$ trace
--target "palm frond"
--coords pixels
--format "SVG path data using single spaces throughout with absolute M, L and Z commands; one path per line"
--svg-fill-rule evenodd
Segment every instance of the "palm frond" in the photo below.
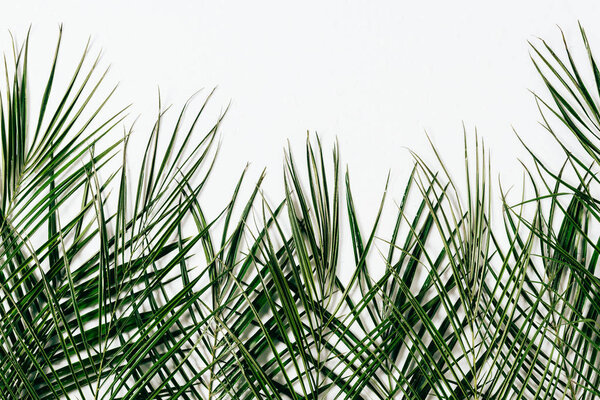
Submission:
M 391 220 L 387 217 L 390 177 L 381 183 L 382 195 L 372 222 L 362 225 L 348 168 L 343 174 L 337 142 L 329 154 L 317 136 L 307 138 L 304 162 L 298 162 L 290 147 L 285 151 L 283 200 L 272 204 L 262 192 L 263 173 L 250 185 L 246 169 L 231 186 L 218 215 L 208 215 L 202 201 L 215 163 L 221 115 L 205 133 L 198 133 L 213 92 L 207 94 L 199 106 L 191 98 L 169 122 L 169 109 L 160 104 L 155 124 L 142 143 L 135 139 L 139 165 L 131 162 L 133 129 L 122 131 L 127 108 L 111 114 L 107 108 L 115 89 L 103 90 L 106 74 L 87 46 L 64 87 L 56 81 L 62 29 L 37 110 L 31 110 L 28 74 L 29 37 L 22 46 L 14 44 L 12 66 L 5 62 L 6 82 L 0 93 L 0 399 L 462 399 L 551 398 L 592 399 L 600 396 L 600 279 L 598 274 L 600 214 L 597 171 L 600 152 L 600 75 L 586 33 L 581 29 L 588 64 L 579 65 L 566 43 L 562 57 L 543 41 L 532 46 L 532 58 L 549 92 L 549 101 L 536 94 L 545 129 L 566 154 L 560 165 L 549 163 L 524 143 L 531 155 L 520 199 L 512 205 L 502 187 L 493 188 L 489 153 L 476 132 L 472 144 L 464 131 L 464 179 L 458 181 L 432 142 L 433 163 L 412 152 L 414 162 Z M 494 198 L 502 205 L 501 218 L 493 221 Z

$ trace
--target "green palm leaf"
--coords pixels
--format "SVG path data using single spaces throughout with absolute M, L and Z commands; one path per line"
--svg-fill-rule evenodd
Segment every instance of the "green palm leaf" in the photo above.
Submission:
M 492 185 L 489 155 L 476 133 L 472 145 L 464 133 L 465 178 L 459 181 L 432 143 L 433 163 L 412 152 L 414 162 L 391 220 L 386 212 L 390 178 L 382 183 L 382 199 L 369 226 L 361 225 L 348 168 L 343 175 L 338 145 L 329 154 L 318 136 L 307 138 L 304 162 L 298 162 L 290 147 L 285 153 L 284 198 L 272 204 L 262 192 L 263 173 L 245 194 L 249 171 L 243 170 L 217 215 L 206 215 L 202 197 L 216 195 L 205 186 L 215 163 L 221 115 L 207 132 L 198 131 L 212 92 L 197 105 L 191 98 L 169 124 L 161 103 L 154 126 L 145 139 L 139 166 L 131 163 L 132 129 L 122 131 L 127 108 L 111 114 L 107 108 L 115 89 L 103 90 L 106 73 L 86 47 L 64 88 L 55 83 L 61 43 L 61 29 L 38 110 L 32 110 L 28 87 L 28 42 L 14 46 L 13 65 L 5 61 L 6 81 L 0 95 L 0 399 L 322 399 L 592 399 L 600 396 L 600 279 L 598 274 L 600 213 L 597 171 L 600 149 L 600 75 L 585 32 L 581 29 L 588 65 L 577 64 L 567 45 L 562 57 L 543 41 L 532 47 L 532 58 L 548 90 L 549 99 L 536 95 L 545 128 L 566 154 L 560 165 L 551 165 L 527 146 L 532 159 L 518 203 L 510 204 L 507 192 Z M 503 209 L 498 221 L 492 219 L 496 198 Z

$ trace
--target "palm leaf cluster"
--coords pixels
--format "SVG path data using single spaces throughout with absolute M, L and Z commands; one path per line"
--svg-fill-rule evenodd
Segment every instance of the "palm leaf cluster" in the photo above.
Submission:
M 188 103 L 168 125 L 162 108 L 142 152 L 136 148 L 137 165 L 128 152 L 132 131 L 121 132 L 126 109 L 110 114 L 105 107 L 114 90 L 102 91 L 104 74 L 86 49 L 66 86 L 55 83 L 60 37 L 38 108 L 33 109 L 28 87 L 28 41 L 14 48 L 14 65 L 8 69 L 0 103 L 1 160 L 0 165 L 0 399 L 592 399 L 600 397 L 600 281 L 597 266 L 600 253 L 600 182 L 595 172 L 600 162 L 600 74 L 584 30 L 580 30 L 588 59 L 577 64 L 567 45 L 560 55 L 542 41 L 532 47 L 532 58 L 549 92 L 537 98 L 546 131 L 564 151 L 564 160 L 548 162 L 532 150 L 522 197 L 509 204 L 505 190 L 492 188 L 489 155 L 478 138 L 465 147 L 464 179 L 454 180 L 434 146 L 434 164 L 417 156 L 391 220 L 384 211 L 386 187 L 374 221 L 365 228 L 355 207 L 349 172 L 342 172 L 337 144 L 331 152 L 324 150 L 318 137 L 308 139 L 302 163 L 288 149 L 285 154 L 284 198 L 273 204 L 261 192 L 262 177 L 249 184 L 244 170 L 218 215 L 206 213 L 201 199 L 214 195 L 205 185 L 214 164 L 220 117 L 206 133 L 198 132 L 210 94 L 194 112 Z

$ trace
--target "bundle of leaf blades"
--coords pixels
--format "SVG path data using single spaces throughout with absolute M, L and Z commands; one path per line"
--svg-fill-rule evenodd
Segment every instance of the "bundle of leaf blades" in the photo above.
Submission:
M 133 168 L 128 150 L 133 131 L 121 133 L 127 108 L 108 115 L 105 107 L 115 90 L 100 95 L 105 73 L 97 71 L 98 59 L 90 60 L 87 46 L 66 87 L 57 87 L 56 75 L 62 30 L 38 109 L 32 110 L 27 69 L 29 40 L 14 48 L 14 70 L 0 94 L 1 171 L 0 234 L 0 399 L 472 399 L 543 398 L 594 399 L 600 395 L 600 280 L 596 266 L 600 252 L 600 211 L 596 170 L 600 153 L 600 75 L 585 32 L 581 29 L 589 71 L 584 73 L 567 46 L 562 58 L 543 42 L 532 47 L 533 60 L 547 86 L 551 100 L 536 96 L 546 130 L 564 151 L 564 163 L 551 164 L 531 150 L 532 166 L 526 171 L 529 188 L 514 205 L 500 187 L 501 221 L 492 221 L 494 198 L 489 155 L 478 137 L 469 145 L 465 131 L 464 184 L 460 184 L 433 144 L 434 163 L 416 155 L 393 220 L 384 222 L 389 176 L 373 222 L 365 230 L 354 200 L 349 170 L 343 173 L 337 143 L 329 154 L 318 137 L 307 138 L 304 162 L 298 162 L 290 148 L 285 153 L 284 198 L 273 204 L 260 192 L 264 174 L 250 186 L 244 170 L 217 215 L 207 215 L 202 203 L 206 185 L 215 162 L 221 115 L 207 132 L 198 133 L 211 92 L 194 113 L 188 101 L 171 124 L 164 121 L 167 109 L 160 108 L 139 164 Z M 566 132 L 575 142 L 561 138 Z

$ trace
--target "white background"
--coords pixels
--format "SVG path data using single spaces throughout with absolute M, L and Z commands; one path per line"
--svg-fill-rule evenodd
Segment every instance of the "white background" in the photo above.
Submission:
M 120 84 L 114 103 L 123 105 L 133 103 L 130 120 L 141 114 L 137 130 L 148 130 L 156 113 L 158 86 L 166 103 L 179 107 L 194 91 L 220 86 L 212 104 L 217 113 L 231 101 L 231 108 L 223 126 L 223 147 L 211 184 L 225 197 L 246 162 L 250 162 L 254 179 L 265 166 L 269 172 L 265 188 L 275 199 L 282 193 L 281 174 L 284 147 L 288 138 L 300 160 L 307 131 L 319 133 L 327 149 L 338 137 L 344 162 L 349 164 L 358 206 L 369 219 L 376 210 L 388 169 L 392 171 L 392 197 L 398 199 L 411 162 L 406 146 L 431 159 L 424 132 L 429 133 L 458 180 L 463 168 L 462 122 L 471 135 L 476 127 L 492 152 L 494 182 L 499 175 L 506 186 L 519 185 L 523 174 L 517 158 L 525 156 L 512 128 L 550 158 L 559 153 L 551 150 L 539 124 L 538 110 L 529 89 L 545 93 L 530 60 L 528 43 L 540 36 L 557 48 L 560 44 L 559 24 L 575 47 L 581 48 L 576 21 L 581 20 L 600 55 L 600 4 L 596 1 L 536 1 L 421 1 L 368 2 L 334 1 L 302 2 L 302 6 L 282 2 L 240 1 L 236 2 L 132 1 L 71 2 L 3 1 L 0 11 L 0 34 L 3 50 L 9 51 L 9 30 L 21 41 L 32 23 L 32 45 L 47 66 L 54 48 L 59 24 L 64 23 L 65 42 L 63 57 L 67 66 L 75 62 L 89 35 L 94 49 L 103 51 L 102 65 L 112 65 L 107 81 Z

